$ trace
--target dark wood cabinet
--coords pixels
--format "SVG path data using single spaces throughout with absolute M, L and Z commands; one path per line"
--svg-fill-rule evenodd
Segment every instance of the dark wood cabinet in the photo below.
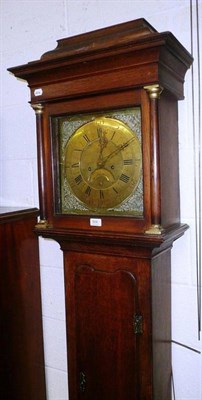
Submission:
M 38 241 L 36 236 L 33 231 L 37 220 L 38 210 L 34 209 L 21 210 L 14 208 L 7 208 L 1 207 L 0 212 L 0 272 L 1 278 L 0 291 L 0 396 L 2 400 L 46 400 L 45 387 L 45 376 L 42 329 L 42 319 L 39 264 Z
M 183 86 L 185 74 L 192 62 L 192 57 L 170 32 L 158 33 L 145 19 L 141 19 L 69 38 L 59 40 L 57 48 L 43 55 L 40 60 L 9 69 L 17 77 L 27 80 L 31 91 L 31 104 L 36 113 L 37 131 L 40 208 L 40 220 L 35 229 L 37 235 L 57 240 L 64 254 L 68 358 L 69 400 L 171 400 L 171 264 L 170 255 L 173 241 L 183 235 L 188 226 L 180 222 L 178 147 L 178 100 L 183 99 Z M 124 197 L 124 188 L 128 193 Z
M 59 235 L 54 239 L 58 240 L 64 253 L 67 331 L 70 398 L 75 400 L 85 398 L 89 400 L 97 399 L 102 400 L 108 399 L 117 400 L 166 400 L 171 399 L 171 267 L 170 259 L 173 236 L 164 240 L 147 241 L 141 238 L 139 244 L 127 242 L 119 244 L 113 239 L 107 243 L 86 243 L 73 239 L 67 240 Z M 175 235 L 179 236 L 184 232 L 179 230 Z

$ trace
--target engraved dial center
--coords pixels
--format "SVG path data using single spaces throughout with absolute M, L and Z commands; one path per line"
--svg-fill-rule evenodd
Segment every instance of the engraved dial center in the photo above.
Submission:
M 76 130 L 69 139 L 66 145 L 65 163 L 66 173 L 66 178 L 70 189 L 76 198 L 83 203 L 90 209 L 97 210 L 105 210 L 110 209 L 120 204 L 132 194 L 136 188 L 141 174 L 141 147 L 136 134 L 126 124 L 119 120 L 107 117 L 98 117 L 93 120 L 86 123 Z
M 95 189 L 99 189 L 101 188 L 105 189 L 111 186 L 119 179 L 120 175 L 120 171 L 123 165 L 123 158 L 121 153 L 116 154 L 117 146 L 110 140 L 107 145 L 102 152 L 102 157 L 100 157 L 99 148 L 99 141 L 95 140 L 87 145 L 84 149 L 81 155 L 80 168 L 81 174 L 85 182 Z M 113 161 L 113 165 L 111 159 L 106 158 L 114 152 Z

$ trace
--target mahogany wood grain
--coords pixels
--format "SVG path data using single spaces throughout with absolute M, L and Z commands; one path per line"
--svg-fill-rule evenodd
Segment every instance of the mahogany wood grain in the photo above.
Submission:
M 110 238 L 95 236 L 89 238 L 86 234 L 70 233 L 48 229 L 37 231 L 45 237 L 54 239 L 58 241 L 64 254 L 67 334 L 68 353 L 69 395 L 71 400 L 94 399 L 107 400 L 110 393 L 110 399 L 130 400 L 171 400 L 171 273 L 170 254 L 173 241 L 182 235 L 187 226 L 184 225 L 179 229 L 158 237 L 146 235 L 137 235 L 133 240 L 128 237 L 117 238 L 112 234 Z M 143 315 L 143 332 L 138 335 L 134 335 L 134 314 Z M 84 378 L 81 382 L 81 373 Z
M 135 315 L 139 314 L 138 297 L 135 275 L 125 270 L 120 270 L 120 265 L 116 265 L 117 270 L 110 272 L 108 266 L 109 260 L 105 259 L 105 271 L 100 270 L 96 260 L 92 260 L 88 255 L 82 260 L 88 263 L 78 265 L 75 274 L 75 283 L 76 331 L 77 355 L 77 397 L 82 399 L 82 394 L 86 392 L 89 400 L 100 400 L 108 397 L 112 400 L 133 399 L 137 398 L 139 390 L 138 377 L 139 356 L 137 348 L 137 341 L 134 335 L 134 328 L 133 324 Z M 85 380 L 83 388 L 80 375 L 82 372 L 85 376 Z
M 37 220 L 38 210 L 8 210 L 0 209 L 0 267 L 1 279 L 0 302 L 0 375 L 1 382 L 0 387 L 0 396 L 2 400 L 46 400 L 44 361 L 43 349 L 42 320 L 39 266 L 38 241 L 33 231 L 35 225 Z
M 28 81 L 31 88 L 32 102 L 37 102 L 34 93 L 35 88 L 42 87 L 44 91 L 39 101 L 50 100 L 60 98 L 85 95 L 108 90 L 142 86 L 159 82 L 164 87 L 179 98 L 183 98 L 183 77 L 192 60 L 191 56 L 170 32 L 159 33 L 149 24 L 142 19 L 107 28 L 107 35 L 103 29 L 94 32 L 86 33 L 73 38 L 68 38 L 59 42 L 59 47 L 45 55 L 39 61 L 31 62 L 26 65 L 8 69 L 16 75 Z M 107 79 L 102 79 L 103 71 Z M 177 69 L 178 73 L 174 74 Z
M 166 91 L 162 91 L 161 98 L 159 104 L 159 116 L 160 142 L 159 144 L 160 158 L 161 206 L 161 219 L 164 227 L 166 227 L 170 224 L 175 224 L 180 222 L 180 201 L 179 178 L 179 155 L 178 132 L 178 110 L 177 101 Z
M 171 334 L 170 255 L 170 241 L 156 252 L 150 247 L 129 247 L 116 245 L 112 246 L 103 245 L 99 247 L 90 243 L 77 242 L 77 250 L 74 241 L 67 237 L 65 241 L 58 239 L 64 254 L 67 318 L 67 332 L 69 372 L 70 398 L 74 400 L 82 399 L 82 395 L 89 400 L 94 399 L 107 400 L 110 393 L 110 399 L 130 400 L 171 400 L 171 388 L 170 384 L 171 370 Z M 134 330 L 134 315 L 143 315 L 143 333 L 135 335 Z M 85 388 L 84 393 L 80 387 L 80 375 L 81 371 L 85 376 Z

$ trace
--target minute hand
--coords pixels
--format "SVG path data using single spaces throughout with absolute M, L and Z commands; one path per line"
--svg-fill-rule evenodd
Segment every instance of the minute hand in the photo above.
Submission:
M 104 158 L 103 158 L 102 162 L 102 166 L 104 166 L 107 161 L 117 154 L 122 150 L 132 143 L 135 139 L 134 137 L 130 139 L 126 142 L 121 145 L 118 146 L 117 149 L 116 149 L 107 156 Z

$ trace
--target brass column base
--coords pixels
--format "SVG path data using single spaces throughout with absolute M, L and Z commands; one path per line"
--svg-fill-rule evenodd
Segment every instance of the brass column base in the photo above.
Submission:
M 162 234 L 164 230 L 161 226 L 162 225 L 156 224 L 152 224 L 150 228 L 144 232 L 147 234 L 156 235 L 160 235 Z

